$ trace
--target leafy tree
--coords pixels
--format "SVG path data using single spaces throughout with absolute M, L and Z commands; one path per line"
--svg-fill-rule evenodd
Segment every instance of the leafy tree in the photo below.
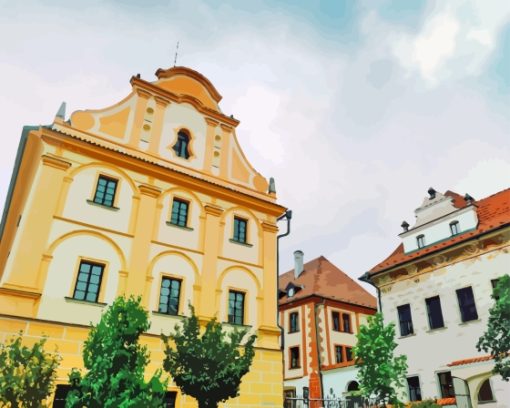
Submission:
M 489 353 L 494 357 L 495 365 L 493 372 L 500 375 L 504 381 L 509 381 L 510 377 L 510 282 L 510 275 L 505 275 L 498 280 L 498 283 L 493 292 L 492 297 L 495 301 L 494 305 L 489 312 L 489 319 L 486 332 L 480 338 L 476 346 L 478 351 L 482 350 Z
M 359 369 L 358 376 L 362 393 L 366 398 L 375 397 L 379 402 L 390 403 L 394 406 L 403 406 L 402 402 L 398 400 L 397 390 L 404 386 L 407 367 L 406 356 L 394 356 L 394 349 L 398 346 L 394 340 L 395 334 L 394 324 L 384 325 L 382 314 L 378 313 L 368 318 L 368 325 L 362 325 L 357 336 L 357 345 L 354 349 L 356 365 Z
M 84 365 L 89 371 L 82 377 L 78 370 L 73 370 L 69 377 L 72 388 L 66 400 L 66 407 L 79 408 L 85 406 L 89 408 L 100 408 L 161 407 L 167 383 L 161 379 L 161 370 L 157 371 L 147 383 L 144 379 L 145 368 L 149 362 L 149 353 L 146 346 L 140 346 L 139 341 L 140 335 L 149 329 L 150 325 L 146 311 L 140 306 L 140 298 L 131 298 L 118 297 L 102 316 L 98 326 L 93 326 L 84 345 L 83 357 Z
M 11 339 L 5 344 L 0 344 L 0 405 L 10 406 L 11 408 L 26 407 L 28 408 L 44 406 L 43 402 L 51 393 L 56 376 L 56 370 L 60 362 L 60 356 L 53 353 L 49 353 L 44 350 L 45 338 L 37 342 L 32 347 L 22 346 L 22 332 L 15 338 Z
M 254 356 L 253 346 L 256 336 L 252 334 L 244 345 L 244 353 L 240 353 L 240 345 L 248 330 L 235 330 L 227 335 L 222 329 L 222 325 L 214 319 L 207 323 L 204 334 L 200 335 L 200 324 L 191 306 L 191 316 L 185 319 L 181 327 L 177 326 L 175 332 L 167 336 L 162 336 L 166 344 L 164 368 L 172 377 L 183 393 L 191 396 L 198 400 L 199 408 L 216 408 L 218 403 L 239 395 L 239 387 L 241 379 L 248 371 Z

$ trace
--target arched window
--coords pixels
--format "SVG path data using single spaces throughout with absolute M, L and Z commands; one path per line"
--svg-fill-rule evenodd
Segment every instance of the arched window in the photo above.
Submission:
M 347 391 L 355 391 L 359 390 L 359 386 L 358 382 L 354 381 L 352 381 L 348 384 Z
M 478 395 L 478 402 L 491 402 L 495 400 L 493 394 L 490 383 L 489 379 L 485 380 L 480 389 Z
M 190 137 L 188 133 L 184 130 L 180 130 L 177 135 L 177 141 L 173 147 L 173 150 L 176 152 L 177 156 L 187 159 L 190 157 L 189 147 Z
M 460 230 L 459 222 L 458 221 L 454 221 L 450 223 L 450 227 L 451 235 L 453 236 L 459 234 Z

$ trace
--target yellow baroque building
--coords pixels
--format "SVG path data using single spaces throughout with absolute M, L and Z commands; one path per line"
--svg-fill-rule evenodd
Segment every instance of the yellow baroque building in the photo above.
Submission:
M 131 78 L 132 91 L 125 99 L 107 109 L 76 111 L 66 121 L 64 103 L 50 126 L 24 127 L 1 225 L 0 258 L 0 342 L 22 330 L 27 344 L 47 335 L 47 347 L 53 351 L 56 345 L 63 358 L 58 373 L 57 395 L 65 393 L 68 372 L 74 367 L 83 368 L 81 353 L 90 323 L 98 322 L 104 308 L 120 295 L 141 295 L 144 307 L 149 311 L 152 327 L 142 338 L 151 353 L 150 373 L 161 366 L 164 355 L 159 333 L 169 333 L 188 311 L 187 303 L 193 303 L 203 325 L 214 316 L 227 326 L 244 325 L 258 335 L 255 358 L 251 370 L 243 379 L 239 397 L 226 402 L 227 407 L 281 407 L 283 403 L 282 359 L 277 324 L 276 249 L 277 219 L 286 209 L 277 204 L 274 186 L 251 167 L 240 147 L 234 131 L 239 121 L 222 113 L 218 104 L 222 97 L 209 80 L 196 71 L 181 66 L 156 72 L 157 80 L 149 83 L 138 76 Z M 167 406 L 197 407 L 195 399 L 180 394 L 172 382 Z

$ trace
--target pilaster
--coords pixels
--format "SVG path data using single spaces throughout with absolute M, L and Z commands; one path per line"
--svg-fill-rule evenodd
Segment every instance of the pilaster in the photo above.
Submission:
M 170 100 L 157 96 L 155 98 L 156 103 L 156 107 L 154 116 L 154 120 L 148 152 L 155 154 L 159 154 L 161 136 L 163 129 L 165 109 L 170 104 Z
M 144 90 L 137 88 L 136 92 L 138 96 L 135 109 L 135 114 L 130 137 L 129 145 L 135 148 L 139 148 L 139 144 L 141 135 L 142 127 L 148 100 L 151 95 L 150 93 Z

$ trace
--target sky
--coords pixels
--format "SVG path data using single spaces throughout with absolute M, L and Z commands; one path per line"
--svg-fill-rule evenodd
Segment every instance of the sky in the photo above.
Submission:
M 293 267 L 293 250 L 304 250 L 305 262 L 323 255 L 355 279 L 384 259 L 400 242 L 401 222 L 406 219 L 412 226 L 415 211 L 431 186 L 440 192 L 451 190 L 480 199 L 510 186 L 510 4 L 507 0 L 419 1 L 396 0 L 322 1 L 202 1 L 198 0 L 142 1 L 0 1 L 0 114 L 3 144 L 0 154 L 0 203 L 4 202 L 23 125 L 51 124 L 61 102 L 66 100 L 68 111 L 108 107 L 130 93 L 129 77 L 138 73 L 146 80 L 155 81 L 155 69 L 173 67 L 177 40 L 179 44 L 178 63 L 203 73 L 222 94 L 221 111 L 242 121 L 235 132 L 247 157 L 262 175 L 275 178 L 279 202 L 294 211 L 290 235 L 280 241 L 280 274 Z

